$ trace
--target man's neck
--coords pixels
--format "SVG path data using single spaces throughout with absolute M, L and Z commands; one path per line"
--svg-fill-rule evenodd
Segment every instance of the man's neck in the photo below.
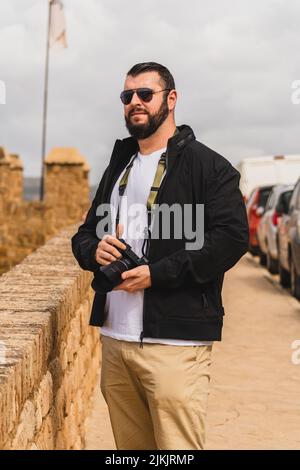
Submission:
M 163 125 L 158 128 L 156 132 L 146 139 L 138 140 L 139 148 L 141 154 L 146 155 L 150 154 L 160 149 L 167 147 L 167 143 L 169 138 L 173 136 L 176 129 L 176 124 L 173 122 L 165 126 Z

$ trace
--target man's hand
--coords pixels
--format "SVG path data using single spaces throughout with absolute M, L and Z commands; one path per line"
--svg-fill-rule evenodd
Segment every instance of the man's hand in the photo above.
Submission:
M 95 258 L 98 263 L 102 265 L 107 265 L 116 260 L 122 256 L 120 252 L 119 252 L 117 248 L 123 249 L 123 250 L 127 247 L 115 237 L 111 235 L 104 235 L 103 239 L 99 243 L 96 251 Z
M 148 265 L 143 265 L 124 272 L 121 275 L 123 282 L 114 288 L 113 290 L 124 290 L 131 293 L 141 289 L 147 288 L 151 286 L 151 279 L 150 270 Z

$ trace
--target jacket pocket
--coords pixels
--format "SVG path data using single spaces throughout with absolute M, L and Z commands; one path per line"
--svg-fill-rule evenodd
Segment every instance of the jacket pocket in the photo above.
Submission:
M 208 293 L 202 293 L 203 305 L 203 311 L 206 318 L 213 319 L 222 317 L 224 314 L 224 310 L 223 305 L 221 308 L 216 305 L 214 301 Z
M 161 321 L 165 321 L 174 320 L 191 322 L 194 321 L 198 322 L 212 320 L 218 321 L 222 315 L 219 309 L 214 308 L 214 304 L 216 300 L 211 298 L 211 294 L 202 291 L 196 286 L 185 286 L 176 290 L 172 289 L 166 289 L 156 290 L 154 295 L 150 301 L 151 305 L 150 310 L 152 310 Z

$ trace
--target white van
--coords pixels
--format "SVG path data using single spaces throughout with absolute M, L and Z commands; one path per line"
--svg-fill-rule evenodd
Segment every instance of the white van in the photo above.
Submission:
M 295 184 L 300 175 L 300 155 L 278 155 L 276 156 L 265 156 L 250 158 L 246 158 L 240 161 L 236 166 L 241 175 L 240 184 L 240 188 L 243 195 L 247 200 L 254 187 L 279 184 Z

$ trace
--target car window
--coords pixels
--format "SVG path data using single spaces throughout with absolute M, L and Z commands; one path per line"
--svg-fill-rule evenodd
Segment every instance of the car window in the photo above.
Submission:
M 276 207 L 276 210 L 281 213 L 282 212 L 285 214 L 287 214 L 289 209 L 289 205 L 293 192 L 293 190 L 289 190 L 282 193 L 279 198 L 278 203 Z
M 267 201 L 271 191 L 272 191 L 272 188 L 265 188 L 260 190 L 258 206 L 261 206 L 265 208 Z

